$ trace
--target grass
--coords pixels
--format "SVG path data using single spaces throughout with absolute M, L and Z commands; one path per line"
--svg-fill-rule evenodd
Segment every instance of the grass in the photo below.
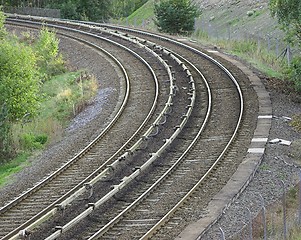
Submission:
M 6 184 L 10 179 L 10 177 L 11 175 L 16 173 L 23 169 L 23 167 L 27 166 L 28 164 L 27 159 L 29 158 L 30 154 L 25 152 L 20 154 L 16 157 L 16 158 L 9 162 L 4 164 L 0 165 L 0 187 Z
M 224 51 L 236 56 L 248 62 L 253 66 L 265 74 L 270 77 L 279 78 L 283 78 L 283 63 L 278 59 L 276 55 L 269 51 L 263 46 L 259 46 L 257 42 L 249 40 L 231 40 L 231 41 L 223 39 L 217 39 L 209 37 L 206 32 L 198 31 L 192 37 L 202 44 L 212 46 L 216 46 Z
M 44 83 L 42 87 L 43 99 L 42 101 L 39 115 L 32 120 L 26 119 L 13 125 L 12 130 L 13 141 L 12 149 L 18 149 L 19 154 L 15 159 L 11 160 L 7 163 L 0 164 L 0 186 L 5 185 L 13 174 L 19 171 L 28 164 L 27 161 L 28 157 L 37 151 L 44 148 L 48 144 L 59 141 L 62 137 L 64 127 L 69 123 L 70 119 L 80 111 L 90 98 L 94 96 L 98 88 L 95 78 L 84 71 L 79 71 L 75 72 L 69 72 L 56 76 Z
M 154 22 L 153 24 L 154 12 L 154 0 L 149 0 L 140 8 L 138 9 L 128 17 L 124 19 L 122 19 L 121 24 L 126 25 L 138 26 L 142 26 L 143 22 L 148 29 L 154 29 L 155 27 Z

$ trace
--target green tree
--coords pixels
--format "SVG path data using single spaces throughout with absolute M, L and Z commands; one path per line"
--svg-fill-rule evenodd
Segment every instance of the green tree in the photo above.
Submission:
M 295 44 L 301 45 L 301 1 L 299 0 L 270 0 L 270 6 L 271 12 L 273 16 L 277 17 L 278 21 L 281 25 L 283 30 L 286 32 L 287 38 L 287 39 L 290 43 Z
M 301 0 L 270 0 L 270 7 L 272 15 L 277 18 L 282 30 L 286 33 L 286 40 L 289 44 L 294 46 L 300 49 L 301 45 Z M 295 56 L 292 61 L 290 65 L 285 70 L 286 75 L 290 81 L 292 81 L 296 90 L 301 91 L 301 56 Z
M 61 16 L 64 18 L 69 19 L 79 19 L 80 17 L 77 11 L 77 3 L 71 0 L 69 0 L 65 2 L 60 6 L 57 8 L 60 8 L 61 12 Z M 56 5 L 55 7 L 57 7 Z
M 62 15 L 63 13 L 63 17 L 74 19 L 88 20 L 93 21 L 104 21 L 108 20 L 110 16 L 111 8 L 112 3 L 111 0 L 70 0 L 65 3 L 61 4 L 60 8 L 64 9 L 63 10 Z
M 36 53 L 36 54 L 38 58 L 38 64 L 40 68 L 40 70 L 46 79 L 50 76 L 52 76 L 65 71 L 64 63 L 62 57 L 59 53 L 59 40 L 56 36 L 55 32 L 51 31 L 48 28 L 44 27 L 40 31 L 38 39 L 35 45 Z
M 0 5 L 0 40 L 4 38 L 6 34 L 6 31 L 4 25 L 5 20 L 5 16 L 3 12 L 2 13 L 2 8 Z
M 7 118 L 9 122 L 14 122 L 22 119 L 24 115 L 29 113 L 34 116 L 39 106 L 39 89 L 40 87 L 39 74 L 36 63 L 36 58 L 35 54 L 30 47 L 14 42 L 14 43 L 4 40 L 0 42 L 0 93 L 1 91 L 0 100 L 0 106 L 5 108 L 6 113 L 7 111 Z
M 198 8 L 189 0 L 160 0 L 155 2 L 154 9 L 156 19 L 155 23 L 160 31 L 169 33 L 174 34 L 178 33 L 183 34 L 191 33 L 194 29 L 194 19 L 200 15 Z
M 36 59 L 34 51 L 31 48 L 13 41 L 4 39 L 0 41 L 0 93 L 1 91 L 0 100 L 0 157 L 8 157 L 12 155 L 14 151 L 11 147 L 11 124 L 18 121 L 22 121 L 25 116 L 34 116 L 39 106 L 39 88 L 40 90 L 39 74 L 36 63 Z

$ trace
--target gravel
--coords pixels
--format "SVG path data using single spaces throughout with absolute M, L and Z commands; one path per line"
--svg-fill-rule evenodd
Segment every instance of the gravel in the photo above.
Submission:
M 289 96 L 274 86 L 274 82 L 261 76 L 270 94 L 273 107 L 273 115 L 272 126 L 269 139 L 279 138 L 292 141 L 292 146 L 287 146 L 276 144 L 268 144 L 265 152 L 263 161 L 250 184 L 240 196 L 229 208 L 222 217 L 208 232 L 202 239 L 220 239 L 219 231 L 218 227 L 222 227 L 226 236 L 231 236 L 240 229 L 243 224 L 249 220 L 245 210 L 249 207 L 254 217 L 257 213 L 260 206 L 260 194 L 262 195 L 267 205 L 272 203 L 282 196 L 281 180 L 285 182 L 286 187 L 294 186 L 297 182 L 300 169 L 297 161 L 292 157 L 296 147 L 298 152 L 298 144 L 301 134 L 296 131 L 283 116 L 287 117 L 291 117 L 301 112 L 301 108 L 300 104 L 293 101 L 295 96 Z M 71 157 L 76 153 L 78 148 L 91 139 L 96 133 L 100 131 L 100 126 L 104 126 L 113 112 L 118 100 L 118 92 L 119 86 L 118 79 L 113 77 L 106 71 L 98 70 L 95 67 L 93 72 L 97 77 L 101 78 L 102 87 L 92 103 L 87 108 L 74 118 L 64 134 L 64 138 L 59 142 L 51 146 L 46 150 L 30 160 L 31 164 L 14 176 L 13 180 L 0 190 L 0 202 L 1 206 L 21 192 L 32 186 L 55 168 L 61 165 L 64 160 Z M 68 44 L 62 39 L 63 50 L 71 63 L 80 67 L 88 68 L 89 64 L 86 59 L 80 58 L 81 46 L 77 43 Z M 93 56 L 100 61 L 103 61 L 100 56 Z
M 267 144 L 263 160 L 256 173 L 254 178 L 245 190 L 225 212 L 219 221 L 200 239 L 220 239 L 221 235 L 219 227 L 223 229 L 226 239 L 238 233 L 245 224 L 249 222 L 249 217 L 247 209 L 250 209 L 253 218 L 257 216 L 262 206 L 262 200 L 260 194 L 263 198 L 268 212 L 273 210 L 267 206 L 280 200 L 283 194 L 282 180 L 287 189 L 296 185 L 299 180 L 300 166 L 297 159 L 292 156 L 299 155 L 295 153 L 300 152 L 299 141 L 301 134 L 291 127 L 288 119 L 301 112 L 301 107 L 299 103 L 292 101 L 298 97 L 294 95 L 289 96 L 281 91 L 282 88 L 286 88 L 283 84 L 274 86 L 275 80 L 272 79 L 268 80 L 261 76 L 266 87 L 270 94 L 273 110 L 273 115 L 272 126 L 270 132 L 269 141 L 277 138 L 287 140 L 293 143 L 289 146 L 279 144 Z

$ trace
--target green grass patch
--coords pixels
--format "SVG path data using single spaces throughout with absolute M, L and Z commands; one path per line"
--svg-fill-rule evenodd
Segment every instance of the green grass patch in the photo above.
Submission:
M 80 71 L 76 72 L 69 72 L 56 76 L 44 83 L 42 87 L 43 99 L 41 103 L 40 114 L 31 121 L 24 120 L 13 125 L 12 128 L 14 149 L 18 149 L 26 151 L 31 151 L 35 149 L 42 149 L 46 143 L 56 142 L 62 138 L 63 129 L 67 126 L 71 118 L 80 112 L 87 104 L 90 98 L 94 96 L 98 88 L 98 86 L 95 78 L 84 71 Z
M 29 153 L 22 153 L 19 155 L 14 159 L 6 163 L 0 165 L 0 187 L 4 186 L 9 180 L 11 175 L 18 172 L 23 169 L 23 167 L 27 166 L 28 165 L 27 160 L 30 155 Z
M 142 26 L 143 22 L 148 29 L 154 29 L 155 27 L 154 22 L 153 24 L 154 12 L 154 0 L 149 0 L 141 7 L 134 12 L 129 16 L 121 21 L 121 24 L 127 24 L 135 26 Z
M 236 18 L 232 19 L 230 22 L 229 20 L 229 25 L 233 26 L 237 25 L 240 21 L 240 19 L 239 18 Z
M 257 42 L 253 41 L 245 40 L 239 40 L 241 41 L 235 40 L 231 41 L 223 39 L 217 39 L 209 37 L 207 33 L 202 31 L 197 31 L 193 36 L 193 38 L 205 45 L 211 45 L 217 46 L 230 54 L 235 55 L 244 60 L 248 62 L 253 66 L 265 74 L 270 77 L 278 78 L 283 79 L 283 67 L 285 63 L 278 59 L 276 55 L 271 53 L 273 52 L 268 50 L 263 46 L 258 46 Z
M 76 83 L 76 79 L 80 77 L 81 72 L 70 72 L 64 74 L 53 77 L 50 81 L 45 82 L 42 87 L 42 91 L 44 95 L 44 102 L 43 100 L 40 116 L 45 119 L 50 117 L 54 117 L 60 121 L 64 122 L 68 117 L 72 111 L 70 112 L 72 105 L 79 94 L 79 87 Z
M 26 159 L 32 154 L 43 149 L 47 144 L 59 141 L 62 138 L 63 128 L 68 124 L 69 120 L 83 108 L 88 100 L 96 93 L 98 87 L 95 78 L 83 71 L 65 73 L 54 77 L 44 83 L 42 87 L 43 97 L 41 104 L 40 114 L 33 119 L 24 119 L 20 122 L 13 124 L 11 129 L 12 133 L 12 148 L 17 150 L 19 154 L 18 157 L 10 161 L 4 161 L 0 166 L 0 186 L 4 184 L 9 178 L 13 174 L 21 170 L 24 165 L 26 165 Z

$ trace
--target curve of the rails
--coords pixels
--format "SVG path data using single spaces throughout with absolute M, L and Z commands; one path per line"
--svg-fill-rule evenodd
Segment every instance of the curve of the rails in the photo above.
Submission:
M 243 127 L 247 129 L 250 129 L 247 127 L 249 127 L 248 123 L 244 123 L 244 126 Z M 237 150 L 240 151 L 242 150 L 238 149 L 238 147 L 235 147 L 236 152 Z M 233 155 L 233 150 L 232 153 L 228 154 L 230 155 Z M 179 223 L 175 222 L 172 224 L 176 224 L 175 225 Z M 243 137 L 240 137 L 240 139 L 241 141 Z M 256 105 L 255 103 L 255 107 L 256 109 Z M 255 121 L 256 123 L 256 119 L 254 119 Z M 247 103 L 250 104 L 250 103 L 251 102 Z M 245 148 L 245 146 L 242 147 Z M 169 227 L 171 226 L 170 224 Z M 247 122 L 246 120 L 245 122 Z M 253 103 L 252 104 L 253 106 Z M 230 161 L 229 162 L 230 164 Z
M 160 121 L 160 118 L 159 119 Z
M 208 176 L 224 156 L 230 145 L 231 145 L 235 138 L 239 128 L 242 119 L 243 109 L 243 101 L 242 94 L 240 90 L 238 90 L 239 92 L 241 103 L 241 107 L 237 125 L 232 136 L 224 150 L 218 157 L 216 160 L 209 169 L 193 187 L 188 192 L 183 198 L 179 200 L 179 202 L 154 225 L 141 239 L 147 239 L 149 238 L 164 224 L 187 199 L 190 198 L 193 193 L 202 183 L 204 179 L 208 177 Z M 104 232 L 104 229 L 102 229 L 94 235 L 91 239 L 96 239 L 101 236 Z M 147 224 L 151 224 L 149 220 L 149 222 L 145 221 L 140 221 L 141 225 Z M 134 233 L 130 230 L 129 223 L 126 228 L 127 228 L 127 231 Z M 154 221 L 155 221 L 156 217 L 149 217 Z M 123 221 L 128 218 L 123 217 Z M 137 229 L 137 225 L 133 224 L 135 229 L 135 226 Z M 120 229 L 122 228 L 122 224 L 119 228 Z
M 185 157 L 194 146 L 203 132 L 207 124 L 209 117 L 211 113 L 212 101 L 211 91 L 208 83 L 203 75 L 195 66 L 185 59 L 180 60 L 187 63 L 192 68 L 201 76 L 204 81 L 207 90 L 208 96 L 208 106 L 207 111 L 205 115 L 205 119 L 198 132 L 189 145 L 184 151 L 180 157 L 174 162 L 170 168 L 168 168 L 164 171 L 161 170 L 163 173 L 155 183 L 145 190 L 146 191 L 142 194 L 133 202 L 126 208 L 122 211 L 113 219 L 99 230 L 89 237 L 89 240 L 98 239 L 106 233 L 107 235 L 107 231 L 115 225 L 123 221 L 127 214 L 128 214 L 132 211 L 139 206 L 138 204 L 147 199 L 150 194 L 153 194 L 156 189 L 162 184 L 167 181 L 169 177 L 179 166 L 183 161 Z M 138 226 L 135 224 L 134 228 Z M 179 54 L 177 57 L 180 58 Z
M 12 202 L 10 203 L 4 207 L 1 208 L 1 215 L 3 215 L 2 213 L 7 210 L 7 209 L 12 207 L 12 205 L 17 204 L 14 202 Z M 92 147 L 93 143 L 92 143 L 79 153 L 78 157 L 82 157 L 82 155 Z M 30 191 L 26 192 L 26 193 L 19 197 L 17 201 L 19 201 L 26 196 L 27 196 L 31 194 Z M 118 114 L 119 115 L 114 118 L 115 122 L 116 121 L 121 113 L 123 109 L 121 109 Z M 67 166 L 67 165 L 71 164 L 71 161 L 70 161 L 66 164 L 65 164 L 63 168 L 66 168 Z M 51 179 L 55 176 L 53 174 L 52 176 L 50 176 L 46 179 Z M 127 98 L 129 93 L 129 88 L 127 88 Z M 39 187 L 47 181 L 48 180 L 44 180 Z M 94 142 L 95 142 L 100 141 L 97 139 L 96 138 Z M 57 175 L 59 170 L 54 173 Z M 108 128 L 107 126 L 106 131 L 108 131 L 109 127 Z M 125 106 L 125 102 L 122 106 L 123 107 Z M 87 181 L 84 180 L 82 183 Z M 74 160 L 73 158 L 72 160 Z
M 136 169 L 130 176 L 124 178 L 120 184 L 115 186 L 113 190 L 95 203 L 90 203 L 87 209 L 65 225 L 57 228 L 58 230 L 46 239 L 54 239 L 66 232 L 73 227 L 80 221 L 82 220 L 107 201 L 114 195 L 119 192 L 149 168 L 150 165 L 155 162 L 162 153 L 168 147 L 181 131 L 187 122 L 194 106 L 195 92 L 194 88 L 195 88 L 192 76 L 187 70 L 185 71 L 186 67 L 184 63 L 171 54 L 165 50 L 163 50 L 163 54 L 171 56 L 177 63 L 179 65 L 182 67 L 183 71 L 186 72 L 188 80 L 191 85 L 192 89 L 191 94 L 191 101 L 183 115 L 184 116 L 180 122 L 180 123 L 172 135 L 167 139 L 166 138 L 164 144 L 157 152 L 152 154 L 152 157 L 141 166 Z M 209 116 L 209 114 L 206 115 Z
M 154 226 L 154 227 L 149 233 L 145 235 L 146 239 L 150 235 L 156 230 L 157 230 L 158 226 Z M 168 218 L 169 218 L 171 214 L 167 214 L 166 217 L 162 218 L 162 222 L 163 222 Z M 240 118 L 239 122 L 240 120 L 241 122 L 243 109 L 242 106 L 244 105 L 241 105 L 241 111 Z M 194 188 L 197 188 L 201 183 L 203 179 L 203 177 L 200 182 L 196 184 Z M 229 147 L 232 141 L 233 143 L 234 138 L 234 134 L 233 136 L 233 140 L 232 138 L 228 145 Z M 222 157 L 224 154 L 226 150 L 220 155 L 221 156 L 217 159 L 223 158 Z M 176 207 L 173 209 L 172 209 L 170 213 L 173 213 L 175 211 Z M 218 161 L 217 160 L 216 164 L 214 164 L 212 168 L 214 168 L 216 165 Z M 189 193 L 188 195 L 187 193 L 187 197 L 188 197 L 192 194 Z M 236 133 L 238 130 L 238 126 L 235 131 Z M 185 201 L 186 197 L 182 199 L 184 200 L 182 201 Z M 242 100 L 242 95 L 240 92 L 240 94 Z M 179 202 L 179 205 L 181 205 L 181 202 Z M 160 224 L 160 220 L 158 224 L 159 226 Z M 221 64 L 220 67 L 222 67 Z M 237 82 L 236 84 L 238 85 Z
M 232 136 L 232 137 L 228 143 L 227 147 L 230 145 L 233 140 L 234 137 L 233 136 L 235 136 L 235 134 Z M 238 122 L 242 121 L 241 120 L 242 115 L 242 111 L 241 111 L 240 110 L 239 119 L 238 117 Z M 226 150 L 224 150 L 221 154 L 219 158 L 217 159 L 219 160 Z M 238 124 L 234 131 L 234 133 L 235 133 L 236 133 L 239 125 Z M 241 110 L 244 109 L 242 107 L 243 105 L 241 100 L 241 106 L 240 104 L 241 108 L 240 108 Z M 216 164 L 215 165 L 214 163 L 212 168 L 214 168 Z M 240 94 L 240 98 L 242 101 L 242 97 Z
M 193 103 L 194 97 L 192 97 L 192 103 L 190 104 L 186 114 L 184 114 L 185 118 L 183 119 L 181 124 L 179 126 L 176 131 L 166 143 L 165 146 L 169 145 L 169 144 L 174 137 L 180 132 L 180 130 L 186 122 L 187 121 L 186 119 L 188 118 L 191 111 L 192 106 L 193 108 Z M 192 84 L 192 90 L 194 90 L 194 85 L 193 81 L 189 72 L 185 66 L 182 62 L 178 61 L 178 64 L 181 65 L 182 65 L 184 71 L 185 70 L 187 73 L 188 77 L 190 80 L 190 84 Z M 160 155 L 160 151 L 162 151 L 163 150 L 159 150 L 158 152 Z M 153 161 L 149 161 L 151 162 L 145 165 L 148 165 Z M 143 169 L 143 165 L 142 168 L 140 169 Z M 194 94 L 194 91 L 193 92 Z M 137 175 L 137 172 L 136 173 Z
M 185 220 L 180 221 L 176 221 L 174 218 L 168 226 L 171 230 L 172 229 L 172 225 L 176 225 L 183 224 L 184 221 L 185 223 Z M 164 235 L 161 233 L 162 234 L 154 238 L 156 239 L 160 239 L 165 237 L 169 235 L 167 234 Z M 186 215 L 188 214 L 192 214 L 192 211 L 190 210 L 186 210 Z M 252 129 L 247 127 L 251 127 L 247 125 L 249 124 L 244 124 L 244 128 L 248 129 Z M 224 205 L 223 209 L 227 207 L 229 203 L 225 201 L 225 207 Z M 202 195 L 200 194 L 196 195 L 198 196 L 194 196 L 194 198 L 198 198 Z M 255 115 L 254 122 L 256 122 L 256 117 L 257 115 L 255 111 Z M 236 151 L 240 151 L 241 150 L 237 147 L 235 147 Z M 246 150 L 245 156 L 247 153 L 247 148 L 245 148 L 245 146 L 242 147 L 246 149 L 245 152 Z M 254 106 L 256 109 L 256 105 L 254 101 L 252 104 L 254 104 Z M 202 218 L 202 215 L 199 215 L 199 218 Z M 168 236 L 173 236 L 175 237 L 177 235 L 170 235 Z M 195 204 L 191 204 L 191 205 L 196 206 L 196 203 Z M 204 189 L 204 191 L 207 191 L 208 187 L 207 189 Z M 220 200 L 221 203 L 224 200 Z M 182 235 L 181 237 L 185 236 L 186 235 Z M 233 155 L 233 150 L 231 154 Z M 212 186 L 214 184 L 211 184 L 211 188 Z M 231 199 L 229 199 L 229 201 L 230 203 Z M 206 215 L 206 213 L 202 213 L 205 215 Z M 203 228 L 205 226 L 202 226 L 202 230 Z M 229 165 L 230 165 L 230 160 L 229 163 L 228 161 Z M 250 104 L 250 103 L 251 102 L 247 103 L 248 104 Z M 242 140 L 241 136 L 240 139 L 241 140 Z M 215 173 L 215 177 L 217 176 Z M 247 107 L 250 108 L 250 107 L 251 106 Z M 223 167 L 224 169 L 226 168 L 224 167 Z M 245 110 L 248 111 L 250 110 Z M 253 136 L 252 134 L 251 137 Z M 235 181 L 237 180 L 236 178 Z M 238 190 L 240 189 L 239 187 Z M 187 207 L 182 207 L 185 208 Z M 188 206 L 187 209 L 189 208 Z M 169 233 L 171 232 L 170 230 Z M 244 90 L 246 90 L 245 88 Z M 244 165 L 243 163 L 242 165 Z M 196 202 L 198 201 L 194 201 Z M 194 221 L 196 221 L 195 219 Z M 196 223 L 195 225 L 197 225 Z M 183 218 L 184 220 L 184 217 Z M 151 233 L 150 234 L 151 236 Z

